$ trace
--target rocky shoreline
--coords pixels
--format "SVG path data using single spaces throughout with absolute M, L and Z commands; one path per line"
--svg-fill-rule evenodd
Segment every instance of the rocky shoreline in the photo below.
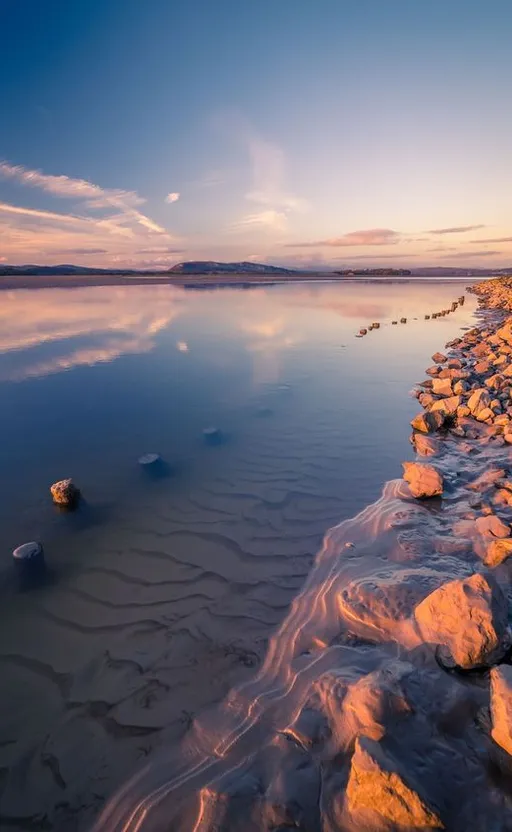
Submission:
M 512 645 L 509 617 L 512 589 L 512 403 L 512 279 L 505 278 L 472 286 L 481 303 L 479 326 L 446 344 L 447 354 L 436 353 L 416 393 L 423 410 L 412 422 L 417 461 L 404 464 L 404 479 L 388 482 L 379 501 L 328 532 L 312 571 L 283 623 L 270 642 L 265 662 L 253 679 L 233 691 L 224 703 L 195 722 L 180 748 L 164 751 L 109 804 L 99 820 L 96 830 L 242 830 L 249 832 L 293 827 L 306 832 L 407 832 L 440 828 L 456 832 L 508 832 L 512 827 Z

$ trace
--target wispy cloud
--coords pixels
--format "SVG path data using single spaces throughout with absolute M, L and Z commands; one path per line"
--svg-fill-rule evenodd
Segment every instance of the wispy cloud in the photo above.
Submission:
M 488 244 L 503 243 L 512 242 L 512 236 L 507 237 L 500 237 L 496 238 L 478 239 L 468 241 L 472 244 Z
M 233 230 L 243 230 L 249 227 L 281 232 L 286 229 L 290 214 L 305 211 L 308 206 L 306 200 L 291 192 L 285 187 L 286 157 L 281 147 L 250 132 L 246 132 L 245 137 L 247 144 L 250 166 L 251 186 L 245 195 L 245 200 L 259 206 L 262 210 L 251 212 L 232 224 Z
M 81 256 L 90 255 L 106 254 L 108 253 L 107 249 L 95 248 L 74 248 L 69 249 L 58 249 L 49 253 L 60 256 L 65 255 L 70 255 L 74 256 L 77 255 Z
M 176 251 L 176 238 L 138 208 L 145 200 L 133 191 L 103 188 L 88 181 L 63 175 L 57 176 L 0 161 L 0 177 L 18 184 L 22 188 L 36 188 L 56 200 L 74 200 L 73 210 L 69 212 L 54 210 L 52 204 L 47 208 L 36 208 L 0 201 L 0 246 L 8 262 L 55 262 L 50 259 L 61 255 L 89 256 L 92 264 L 138 265 L 132 255 L 141 250 L 173 255 Z
M 106 189 L 86 180 L 74 178 L 64 175 L 46 174 L 36 170 L 32 170 L 20 165 L 13 165 L 3 160 L 0 164 L 0 177 L 17 181 L 22 185 L 37 188 L 60 198 L 73 199 L 82 202 L 86 208 L 93 209 L 114 208 L 122 213 L 126 220 L 138 223 L 150 231 L 161 234 L 165 234 L 166 230 L 144 214 L 137 210 L 136 206 L 144 204 L 145 200 L 135 192 L 121 189 Z
M 177 202 L 180 198 L 180 193 L 178 192 L 171 192 L 166 196 L 165 201 L 166 203 L 171 204 Z
M 426 251 L 431 252 L 445 252 L 454 251 L 457 249 L 447 246 L 433 246 L 435 247 L 430 247 L 426 249 Z
M 476 257 L 484 257 L 500 255 L 504 252 L 496 250 L 484 250 L 478 251 L 472 250 L 474 251 L 468 251 L 456 252 L 452 254 L 447 254 L 442 256 L 442 259 L 460 259 Z
M 481 229 L 487 227 L 482 224 L 476 224 L 474 225 L 470 225 L 453 227 L 449 227 L 431 230 L 426 233 L 441 235 L 463 233 L 467 232 Z
M 350 232 L 340 237 L 314 241 L 312 242 L 299 242 L 286 244 L 286 247 L 295 248 L 326 247 L 378 246 L 391 245 L 395 245 L 403 239 L 400 233 L 390 229 L 368 229 L 358 231 Z
M 342 260 L 347 262 L 351 262 L 357 260 L 365 261 L 374 260 L 380 261 L 386 259 L 392 260 L 401 259 L 408 259 L 417 257 L 419 254 L 408 254 L 403 253 L 399 254 L 377 254 L 373 255 L 369 254 L 359 255 L 347 255 L 331 258 L 334 260 Z
M 181 249 L 164 246 L 158 246 L 156 247 L 137 249 L 135 253 L 138 254 L 150 254 L 157 255 L 155 254 L 175 255 L 184 253 L 184 249 Z
M 235 231 L 249 228 L 256 228 L 280 231 L 286 230 L 288 219 L 286 212 L 269 209 L 259 212 L 247 215 L 237 222 L 233 223 L 232 227 Z

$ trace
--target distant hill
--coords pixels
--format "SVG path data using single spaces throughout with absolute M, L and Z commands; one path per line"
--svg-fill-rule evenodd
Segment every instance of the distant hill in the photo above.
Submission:
M 127 269 L 95 268 L 71 264 L 43 265 L 32 264 L 22 265 L 0 264 L 0 276 L 101 276 L 105 275 L 116 276 L 157 276 L 161 278 L 176 275 L 212 275 L 235 274 L 289 276 L 304 276 L 316 274 L 338 276 L 369 276 L 373 275 L 386 276 L 430 276 L 434 277 L 465 276 L 481 276 L 485 275 L 496 276 L 512 274 L 512 268 L 491 269 L 455 267 L 428 267 L 408 269 L 379 268 L 331 270 L 327 269 L 317 270 L 293 269 L 259 263 L 247 262 L 187 261 L 175 265 L 168 270 L 156 269 L 145 270 Z
M 165 272 L 159 271 L 146 271 L 122 269 L 94 268 L 69 264 L 63 264 L 46 266 L 31 264 L 16 266 L 18 265 L 4 265 L 0 264 L 0 276 L 5 275 L 16 275 L 25 276 L 40 275 L 44 276 L 67 275 L 92 275 L 122 275 L 165 274 Z
M 195 275 L 202 274 L 223 274 L 227 273 L 240 274 L 258 274 L 293 275 L 301 272 L 297 270 L 250 262 L 240 262 L 228 263 L 213 261 L 188 261 L 177 264 L 168 270 L 168 273 L 191 274 Z

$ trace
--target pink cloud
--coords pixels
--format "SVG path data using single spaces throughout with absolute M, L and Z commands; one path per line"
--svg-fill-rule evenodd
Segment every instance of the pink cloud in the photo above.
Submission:
M 340 237 L 327 239 L 311 242 L 288 243 L 285 247 L 340 247 L 393 245 L 398 243 L 403 238 L 400 233 L 390 229 L 383 229 L 377 228 L 350 232 Z

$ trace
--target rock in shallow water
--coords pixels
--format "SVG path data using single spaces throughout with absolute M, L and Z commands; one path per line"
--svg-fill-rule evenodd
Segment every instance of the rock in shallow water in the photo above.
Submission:
M 80 493 L 74 484 L 71 478 L 64 479 L 53 484 L 50 489 L 54 503 L 64 506 L 70 507 L 76 504 Z
M 443 479 L 439 472 L 432 466 L 427 464 L 414 462 L 402 462 L 404 473 L 403 478 L 409 485 L 412 496 L 422 499 L 441 495 L 443 491 Z
M 440 648 L 440 657 L 445 665 L 470 669 L 491 665 L 500 659 L 509 645 L 507 601 L 502 591 L 495 581 L 480 574 L 475 574 L 468 578 L 450 581 L 434 591 L 416 607 L 415 618 L 421 635 L 424 641 Z

